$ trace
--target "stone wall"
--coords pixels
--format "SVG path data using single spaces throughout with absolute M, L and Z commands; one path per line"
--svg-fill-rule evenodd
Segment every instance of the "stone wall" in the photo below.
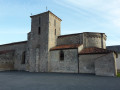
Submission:
M 14 58 L 14 69 L 17 70 L 25 70 L 26 68 L 25 64 L 21 64 L 22 60 L 22 55 L 23 53 L 26 49 L 26 42 L 27 44 L 26 40 L 25 42 L 11 43 L 13 44 L 0 45 L 0 51 L 9 50 L 15 50 L 14 55 L 15 56 L 11 58 Z
M 8 51 L 10 52 L 6 51 L 8 52 L 2 53 L 0 55 L 0 71 L 9 70 L 14 70 L 14 51 Z
M 10 70 L 14 70 L 14 64 L 11 62 L 5 62 L 7 63 L 0 62 L 0 71 Z
M 39 15 L 31 16 L 31 29 L 30 38 L 28 42 L 29 56 L 28 54 L 29 58 L 28 56 L 29 60 L 28 58 L 29 62 L 27 63 L 29 63 L 28 68 L 29 66 L 29 71 L 31 72 L 35 72 L 36 70 L 40 72 L 47 72 L 48 66 L 47 68 L 48 64 L 47 61 L 48 63 L 48 34 L 49 18 L 49 13 L 47 12 Z M 39 58 L 38 64 L 36 67 L 36 62 L 37 58 Z M 38 54 L 39 52 L 39 57 L 37 56 Z M 39 32 L 40 29 L 40 34 Z
M 78 50 L 76 49 L 69 49 L 67 50 L 63 50 L 64 54 L 64 60 L 60 60 L 60 50 L 50 51 L 50 59 L 49 68 L 49 72 L 57 72 L 72 73 L 78 73 Z
M 118 58 L 116 60 L 117 68 L 120 73 L 120 53 L 118 53 Z
M 106 35 L 103 33 L 96 33 L 88 32 L 84 32 L 83 35 L 83 44 L 84 48 L 94 47 L 103 48 L 105 49 L 106 47 Z
M 116 55 L 113 53 L 109 53 L 111 54 L 107 54 L 103 56 L 96 59 L 95 62 L 95 73 L 96 75 L 109 76 L 116 76 L 117 74 L 117 73 L 116 69 L 117 71 L 116 66 Z
M 116 55 L 114 53 L 111 53 L 107 54 L 94 54 L 88 55 L 90 54 L 86 55 L 79 55 L 79 73 L 92 73 L 97 75 L 108 76 L 116 76 L 116 72 L 117 74 L 116 69 L 117 71 L 116 66 Z
M 107 46 L 107 49 L 110 50 L 114 51 L 118 53 L 118 58 L 116 58 L 117 69 L 120 73 L 120 45 L 116 45 L 118 46 Z
M 57 40 L 57 45 L 62 45 L 75 44 L 83 44 L 83 34 L 81 33 L 79 34 L 75 34 L 67 35 L 59 36 Z
M 61 20 L 59 19 L 55 16 L 50 13 L 49 14 L 49 37 L 48 35 L 49 39 L 49 42 L 48 49 L 52 49 L 51 48 L 56 46 L 57 44 L 57 39 L 59 35 L 60 37 L 61 31 Z M 56 24 L 55 25 L 55 23 L 56 23 Z
M 31 33 L 30 31 L 28 38 L 29 36 L 28 47 L 28 52 L 29 56 L 28 61 L 29 59 L 29 64 L 27 66 L 29 67 L 29 71 L 34 72 L 47 72 L 48 70 L 49 53 L 50 48 L 54 47 L 55 45 L 56 47 L 56 40 L 58 35 L 60 35 L 60 22 L 62 21 L 50 12 L 46 12 L 38 15 L 32 16 L 31 15 L 32 22 L 31 29 Z M 40 29 L 40 33 L 38 33 L 39 31 Z
M 79 55 L 79 73 L 93 73 L 94 75 L 95 71 L 95 67 L 94 63 L 96 58 L 103 56 L 105 54 L 89 54 L 87 55 Z
M 79 46 L 78 49 L 78 53 L 80 53 L 83 49 L 83 44 Z
M 102 34 L 102 36 L 101 40 L 102 38 L 101 42 L 103 42 L 102 45 L 103 48 L 106 49 L 106 44 L 107 36 L 104 34 Z

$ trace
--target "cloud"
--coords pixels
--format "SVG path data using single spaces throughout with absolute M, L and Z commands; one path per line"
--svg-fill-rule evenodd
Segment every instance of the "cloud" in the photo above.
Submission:
M 84 23 L 83 27 L 78 27 L 81 29 L 83 29 L 83 33 L 85 31 L 105 32 L 108 37 L 107 41 L 107 45 L 116 45 L 114 44 L 120 45 L 119 38 L 120 38 L 119 33 L 120 35 L 120 0 L 54 0 L 55 4 L 56 2 L 57 4 L 67 8 L 68 9 L 72 10 L 75 12 L 73 13 L 75 16 L 79 16 L 76 18 L 81 18 L 82 20 L 76 23 L 79 23 L 80 23 L 81 26 L 81 22 L 82 23 Z M 74 30 L 68 30 L 71 31 L 76 31 Z M 80 30 L 75 30 L 78 31 Z M 76 24 L 78 25 L 79 25 L 79 24 Z M 76 20 L 77 22 L 77 19 Z
M 56 3 L 64 6 L 74 10 L 81 14 L 82 14 L 86 16 L 90 16 L 91 14 L 91 16 L 100 17 L 111 23 L 111 25 L 113 25 L 117 27 L 120 27 L 120 0 L 58 0 L 60 1 L 56 0 L 55 1 Z

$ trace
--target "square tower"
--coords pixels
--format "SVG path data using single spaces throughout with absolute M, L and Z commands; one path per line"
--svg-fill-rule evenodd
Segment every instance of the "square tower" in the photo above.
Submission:
M 60 34 L 61 19 L 59 18 L 51 12 L 49 11 L 39 14 L 31 16 L 32 21 L 31 22 L 31 31 L 28 36 L 28 48 L 29 52 L 28 50 L 29 57 L 28 62 L 29 60 L 29 71 L 34 72 L 47 72 L 48 70 L 49 53 L 50 48 L 54 47 L 55 45 L 56 47 L 57 39 L 57 38 Z

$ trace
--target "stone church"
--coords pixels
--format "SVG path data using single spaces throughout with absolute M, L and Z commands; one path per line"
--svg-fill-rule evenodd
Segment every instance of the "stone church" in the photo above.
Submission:
M 116 59 L 118 56 L 116 52 L 109 50 L 106 49 L 106 37 L 105 33 L 99 33 L 87 32 L 79 33 L 75 34 L 61 35 L 61 22 L 62 20 L 50 11 L 49 11 L 39 14 L 31 16 L 31 30 L 28 34 L 28 40 L 26 41 L 12 43 L 1 45 L 0 46 L 0 71 L 9 70 L 22 70 L 32 72 L 50 72 L 71 73 L 89 73 L 97 75 L 110 76 L 116 76 L 117 72 L 116 65 Z

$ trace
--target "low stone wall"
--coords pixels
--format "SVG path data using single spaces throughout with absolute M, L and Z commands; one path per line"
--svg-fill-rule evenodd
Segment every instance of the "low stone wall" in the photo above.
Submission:
M 95 73 L 96 75 L 109 76 L 116 76 L 117 75 L 116 62 L 116 58 L 114 54 L 115 53 L 111 53 L 106 55 L 105 55 L 96 59 L 95 62 Z
M 95 71 L 95 67 L 94 63 L 96 58 L 103 56 L 105 54 L 88 54 L 86 55 L 79 55 L 79 73 L 93 73 L 94 75 Z
M 108 54 L 92 54 L 88 55 L 90 54 L 86 55 L 79 55 L 79 73 L 92 73 L 97 75 L 108 76 L 116 76 L 117 71 L 116 66 L 116 55 L 114 53 L 110 53 Z

